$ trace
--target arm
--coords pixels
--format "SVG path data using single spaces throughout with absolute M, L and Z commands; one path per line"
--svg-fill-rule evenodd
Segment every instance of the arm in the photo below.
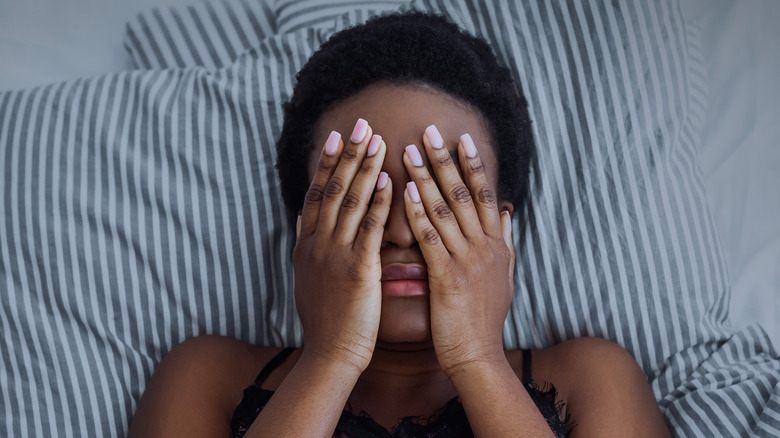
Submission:
M 229 436 L 230 430 L 231 413 L 220 409 L 227 406 L 227 400 L 223 400 L 224 389 L 230 387 L 229 376 L 238 372 L 236 357 L 238 348 L 242 348 L 239 341 L 219 336 L 201 336 L 188 340 L 177 346 L 167 354 L 155 371 L 139 403 L 130 426 L 129 437 L 151 437 Z
M 366 121 L 360 119 L 348 143 L 343 144 L 338 133 L 332 132 L 324 148 L 304 204 L 297 228 L 298 238 L 294 253 L 296 306 L 303 325 L 304 343 L 302 355 L 248 431 L 246 437 L 330 437 L 357 379 L 370 362 L 377 337 L 381 304 L 381 267 L 379 249 L 390 206 L 392 191 L 389 179 L 378 180 L 386 149 L 379 136 L 374 136 Z M 373 192 L 374 200 L 369 209 L 369 200 Z
M 475 435 L 483 437 L 515 437 L 521 430 L 524 436 L 552 437 L 550 428 L 510 366 L 503 351 L 502 329 L 513 294 L 514 250 L 511 238 L 511 223 L 509 211 L 499 214 L 495 191 L 488 182 L 482 161 L 470 136 L 463 135 L 458 146 L 458 157 L 463 178 L 458 172 L 436 128 L 430 125 L 423 136 L 425 150 L 440 185 L 434 183 L 415 146 L 408 146 L 403 160 L 411 180 L 404 195 L 407 217 L 428 266 L 431 314 L 431 333 L 439 364 L 454 386 L 463 404 Z
M 552 432 L 540 412 L 502 353 L 498 358 L 469 364 L 450 376 L 463 405 L 475 436 L 480 437 L 518 437 L 518 431 L 523 431 L 522 437 L 553 437 Z
M 296 304 L 304 327 L 304 347 L 302 355 L 277 389 L 269 402 L 247 432 L 246 437 L 272 436 L 279 437 L 330 437 L 354 384 L 371 359 L 378 329 L 381 300 L 381 269 L 379 249 L 391 199 L 391 182 L 387 179 L 374 195 L 374 203 L 368 208 L 369 198 L 374 191 L 386 149 L 384 141 L 364 160 L 371 135 L 370 127 L 365 126 L 365 136 L 344 146 L 336 132 L 326 146 L 309 191 L 298 228 L 299 236 L 294 255 Z M 203 336 L 186 341 L 172 350 L 160 364 L 141 400 L 131 426 L 130 437 L 183 436 L 229 436 L 233 410 L 238 401 L 225 395 L 239 370 L 240 342 L 219 336 Z M 342 209 L 342 203 L 346 195 L 357 201 L 352 209 Z M 348 150 L 350 159 L 340 160 L 342 148 Z
M 581 338 L 566 342 L 565 357 L 560 362 L 569 364 L 567 375 L 569 394 L 567 398 L 567 408 L 572 414 L 576 426 L 572 431 L 571 437 L 670 437 L 669 431 L 645 376 L 632 356 L 620 346 L 604 339 L 592 338 Z
M 272 437 L 330 437 L 334 431 L 343 408 L 362 370 L 348 364 L 325 360 L 309 356 L 305 351 L 246 433 L 246 438 Z M 295 418 L 303 421 L 293 421 Z

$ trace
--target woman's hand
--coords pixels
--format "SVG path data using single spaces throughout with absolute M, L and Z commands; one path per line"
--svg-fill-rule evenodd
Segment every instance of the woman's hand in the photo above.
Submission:
M 483 164 L 469 135 L 463 135 L 458 146 L 458 155 L 463 178 L 459 174 L 457 169 L 436 128 L 432 126 L 427 128 L 423 140 L 426 152 L 441 189 L 436 184 L 424 164 L 416 145 L 407 146 L 403 161 L 412 180 L 408 185 L 404 194 L 407 217 L 426 261 L 429 278 L 432 339 L 440 365 L 449 377 L 473 364 L 505 360 L 502 342 L 502 329 L 513 295 L 514 250 L 511 240 L 511 220 L 508 212 L 499 214 L 495 192 L 486 177 Z
M 301 216 L 298 220 L 298 240 L 294 251 L 295 291 L 296 306 L 304 328 L 304 356 L 353 365 L 361 372 L 366 368 L 373 354 L 380 319 L 381 297 L 381 279 L 380 246 L 391 202 L 392 186 L 387 174 L 380 171 L 386 152 L 386 146 L 379 135 L 374 135 L 365 120 L 359 118 L 349 142 L 345 145 L 336 131 L 332 132 L 321 154 L 318 166 L 306 196 Z M 370 198 L 375 191 L 373 203 L 369 209 Z

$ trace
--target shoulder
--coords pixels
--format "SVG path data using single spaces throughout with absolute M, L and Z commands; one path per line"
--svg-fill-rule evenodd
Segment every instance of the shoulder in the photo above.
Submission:
M 131 425 L 130 436 L 185 435 L 188 430 L 201 434 L 205 431 L 211 431 L 215 434 L 223 434 L 228 431 L 232 411 L 241 399 L 243 388 L 252 384 L 258 371 L 282 349 L 255 346 L 238 340 L 222 336 L 206 335 L 186 340 L 171 350 L 157 367 L 140 401 Z
M 601 338 L 585 337 L 573 339 L 540 351 L 534 359 L 535 372 L 538 363 L 540 377 L 555 384 L 565 400 L 567 411 L 571 413 L 576 426 L 574 436 L 669 436 L 659 408 L 646 377 L 633 356 L 618 344 Z
M 629 389 L 626 385 L 647 385 L 646 378 L 634 358 L 621 346 L 606 339 L 591 337 L 583 337 L 569 340 L 551 347 L 534 352 L 534 368 L 535 380 L 553 382 L 565 396 L 568 404 L 577 403 L 579 398 L 590 398 L 596 392 L 601 392 L 613 386 Z
M 608 368 L 612 371 L 627 371 L 633 369 L 639 370 L 638 365 L 633 357 L 622 347 L 616 343 L 602 338 L 590 337 L 581 337 L 572 339 L 541 351 L 540 353 L 551 368 L 565 368 L 569 373 L 573 366 L 589 372 L 594 372 Z
M 591 373 L 605 370 L 604 365 L 625 371 L 635 366 L 639 369 L 634 359 L 627 351 L 617 344 L 606 339 L 591 337 L 581 337 L 572 339 L 544 349 L 536 350 L 531 350 L 533 379 L 540 382 L 547 381 L 553 382 L 558 386 L 567 386 L 566 383 L 571 380 L 577 380 L 576 374 L 583 372 Z M 506 351 L 510 364 L 517 374 L 521 376 L 523 369 L 522 350 Z

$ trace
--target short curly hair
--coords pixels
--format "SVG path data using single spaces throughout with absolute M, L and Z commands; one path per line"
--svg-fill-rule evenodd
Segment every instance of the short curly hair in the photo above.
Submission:
M 519 85 L 514 82 L 508 69 L 500 64 L 487 42 L 469 34 L 442 16 L 413 10 L 408 12 L 387 14 L 373 18 L 364 23 L 336 33 L 318 49 L 296 75 L 297 82 L 292 97 L 283 105 L 284 121 L 281 134 L 277 142 L 277 163 L 283 198 L 292 219 L 303 206 L 309 180 L 300 177 L 302 170 L 306 169 L 313 149 L 314 130 L 321 115 L 336 104 L 379 82 L 398 84 L 424 84 L 462 101 L 480 112 L 489 126 L 493 149 L 498 162 L 498 196 L 513 203 L 515 211 L 520 211 L 527 198 L 530 164 L 534 154 L 534 143 L 526 100 Z

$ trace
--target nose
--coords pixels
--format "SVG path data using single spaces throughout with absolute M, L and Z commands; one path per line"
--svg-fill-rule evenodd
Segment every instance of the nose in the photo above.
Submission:
M 391 246 L 402 248 L 409 248 L 417 245 L 417 242 L 412 231 L 407 219 L 404 201 L 404 195 L 405 183 L 393 187 L 393 197 L 383 236 L 382 247 Z

